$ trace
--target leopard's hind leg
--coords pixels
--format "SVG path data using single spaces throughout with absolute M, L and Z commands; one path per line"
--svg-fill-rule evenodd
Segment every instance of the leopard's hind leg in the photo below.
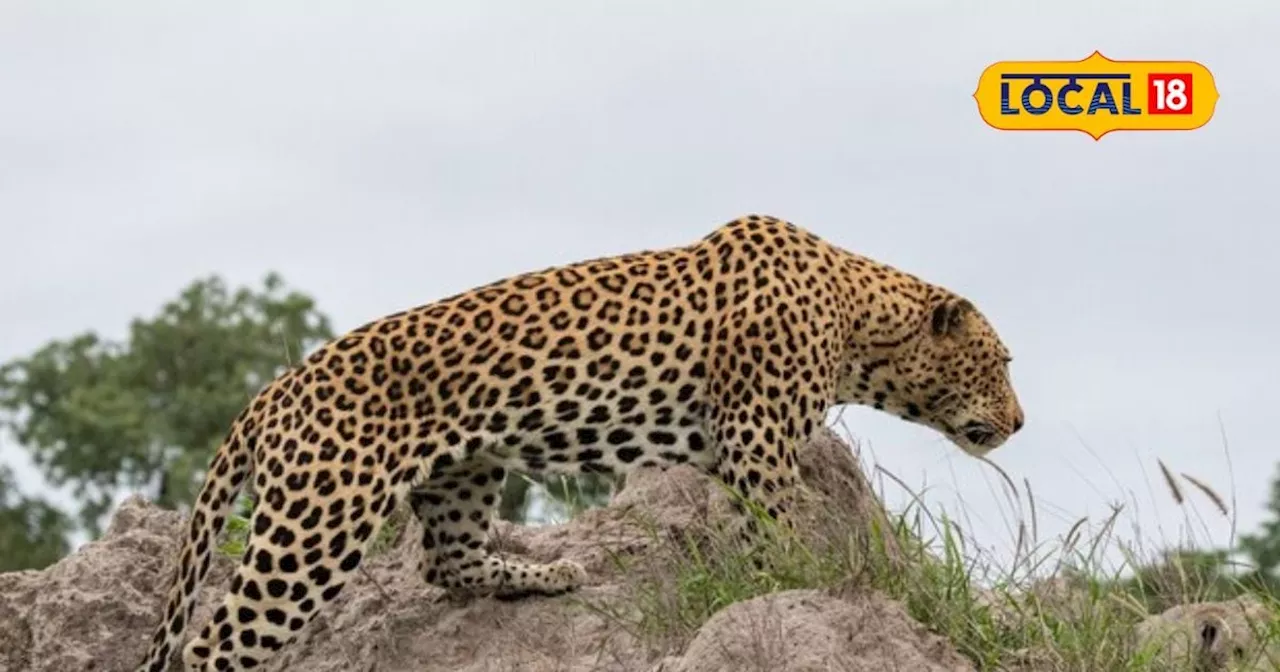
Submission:
M 427 582 L 460 595 L 492 595 L 507 599 L 531 595 L 556 595 L 576 589 L 586 580 L 586 573 L 579 563 L 563 559 L 548 563 L 537 563 L 504 558 L 486 550 L 491 520 L 500 503 L 507 470 L 482 454 L 478 454 L 458 464 L 443 457 L 433 469 L 428 479 L 409 493 L 409 501 L 423 528 L 420 571 Z

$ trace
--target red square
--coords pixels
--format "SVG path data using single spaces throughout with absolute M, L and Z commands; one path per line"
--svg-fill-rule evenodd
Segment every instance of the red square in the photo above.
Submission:
M 1153 115 L 1165 115 L 1169 114 L 1190 115 L 1193 111 L 1192 73 L 1151 73 L 1148 78 L 1147 113 Z

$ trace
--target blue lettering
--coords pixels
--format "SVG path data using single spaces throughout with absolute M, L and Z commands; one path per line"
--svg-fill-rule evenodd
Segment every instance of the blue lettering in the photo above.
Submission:
M 1052 109 L 1054 100 L 1052 93 L 1048 86 L 1044 84 L 1037 79 L 1023 91 L 1021 103 L 1024 109 L 1032 115 L 1041 115 Z M 1031 93 L 1038 93 L 1043 97 L 1042 104 L 1034 106 L 1031 103 Z
M 1141 114 L 1144 111 L 1140 108 L 1136 108 L 1132 107 L 1132 94 L 1130 82 L 1124 82 L 1122 86 L 1122 114 L 1131 115 Z
M 1143 115 L 1143 110 L 1135 106 L 1130 74 L 1078 73 L 1010 73 L 1001 75 L 1000 96 L 1000 115 L 1018 115 L 1024 112 L 1038 116 L 1049 113 L 1056 108 L 1066 115 L 1095 114 L 1106 111 L 1113 115 Z M 1019 96 L 1014 93 L 1011 81 L 1030 81 Z M 1072 102 L 1078 94 L 1090 94 L 1090 101 L 1087 107 Z M 1122 86 L 1119 105 L 1112 87 L 1116 82 Z
M 1100 109 L 1106 109 L 1113 115 L 1118 113 L 1114 97 L 1108 83 L 1104 81 L 1098 83 L 1088 109 L 1088 114 L 1093 115 Z M 1105 98 L 1105 102 L 1101 101 Z
M 1020 114 L 1019 110 L 1014 108 L 1010 108 L 1009 104 L 1010 84 L 1006 81 L 1001 81 L 1001 115 L 1015 115 Z
M 1057 105 L 1065 114 L 1072 115 L 1080 114 L 1084 109 L 1077 105 L 1069 105 L 1066 98 L 1068 93 L 1079 93 L 1084 90 L 1073 77 L 1065 86 L 1058 90 L 1057 101 Z

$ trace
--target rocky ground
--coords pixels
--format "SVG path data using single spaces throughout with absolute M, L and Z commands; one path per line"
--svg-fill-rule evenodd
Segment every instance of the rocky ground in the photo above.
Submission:
M 417 533 L 413 521 L 388 551 L 373 558 L 340 599 L 267 669 L 321 672 L 641 671 L 645 672 L 792 671 L 972 670 L 974 665 L 942 638 L 911 619 L 902 605 L 868 589 L 781 591 L 724 607 L 684 641 L 656 641 L 633 628 L 625 616 L 636 573 L 664 571 L 656 546 L 703 528 L 726 511 L 722 493 L 690 468 L 634 473 L 608 507 L 585 512 L 564 525 L 529 527 L 499 524 L 493 550 L 540 559 L 571 558 L 583 564 L 593 577 L 589 586 L 568 596 L 507 601 L 480 599 L 459 603 L 446 599 L 414 573 Z M 127 671 L 140 660 L 157 619 L 180 535 L 181 517 L 133 497 L 118 509 L 106 535 L 46 570 L 0 574 L 0 672 Z M 802 451 L 803 475 L 815 494 L 801 510 L 816 523 L 835 515 L 867 524 L 885 515 L 847 444 L 828 432 Z M 1187 631 L 1186 646 L 1203 648 L 1205 660 L 1241 645 L 1222 615 L 1192 608 L 1181 614 L 1153 617 L 1149 632 Z M 226 588 L 233 562 L 221 556 L 206 584 L 194 622 L 203 623 Z M 1209 638 L 1205 633 L 1206 622 L 1217 627 Z

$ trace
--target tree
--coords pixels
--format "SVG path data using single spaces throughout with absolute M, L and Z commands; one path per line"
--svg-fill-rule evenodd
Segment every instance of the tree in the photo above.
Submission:
M 71 522 L 62 511 L 39 499 L 23 496 L 16 491 L 12 471 L 0 465 L 0 572 L 42 568 L 62 557 L 69 549 L 67 537 L 72 527 Z
M 1280 537 L 1280 470 L 1271 485 L 1269 500 L 1267 504 L 1268 519 L 1264 521 L 1259 532 L 1255 535 L 1241 535 L 1240 548 L 1249 558 L 1253 566 L 1252 579 L 1265 589 L 1274 594 L 1280 594 Z
M 103 517 L 119 492 L 143 490 L 159 505 L 178 509 L 193 499 L 211 454 L 242 407 L 264 384 L 332 334 L 328 318 L 319 312 L 310 296 L 287 290 L 279 275 L 269 274 L 258 289 L 243 287 L 232 291 L 216 275 L 191 283 L 153 317 L 133 320 L 124 342 L 113 342 L 91 332 L 47 344 L 29 356 L 0 366 L 0 425 L 9 429 L 53 485 L 70 485 L 79 503 L 78 524 L 96 537 Z

